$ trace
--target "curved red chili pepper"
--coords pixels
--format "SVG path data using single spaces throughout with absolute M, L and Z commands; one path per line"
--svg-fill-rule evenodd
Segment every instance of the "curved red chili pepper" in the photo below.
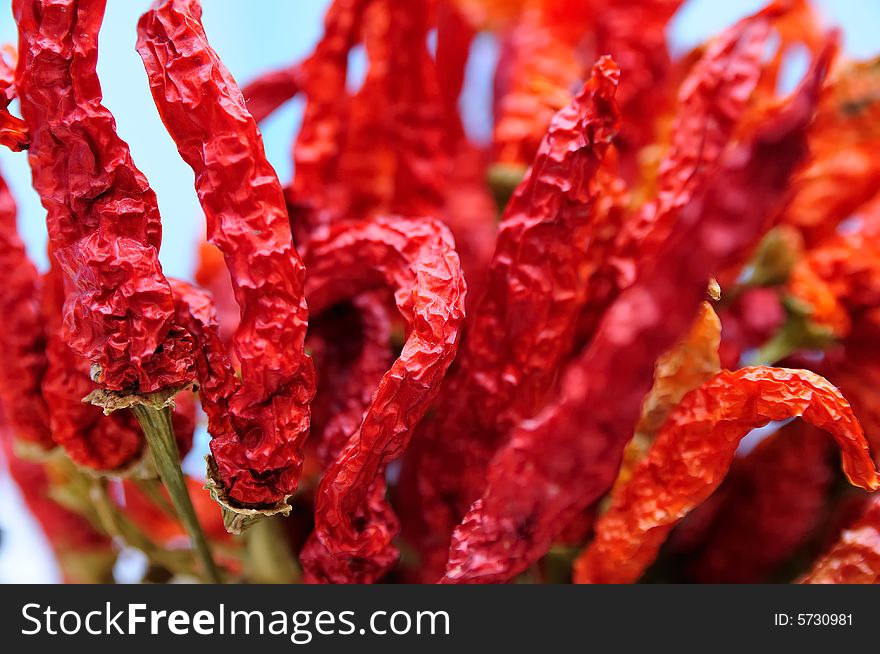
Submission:
M 594 221 L 599 187 L 593 180 L 617 128 L 618 114 L 614 101 L 619 71 L 610 59 L 599 60 L 592 78 L 574 100 L 554 118 L 529 173 L 512 198 L 502 220 L 495 251 L 480 297 L 473 307 L 459 364 L 439 400 L 434 420 L 429 423 L 407 475 L 416 482 L 406 494 L 408 525 L 417 525 L 408 535 L 426 558 L 431 550 L 444 558 L 448 537 L 457 519 L 482 490 L 488 458 L 516 423 L 535 414 L 552 391 L 559 364 L 571 349 L 576 319 L 586 302 L 583 278 L 593 264 L 587 248 L 594 234 Z
M 852 484 L 871 490 L 880 489 L 880 475 L 874 466 L 864 434 L 847 401 L 829 382 L 809 371 L 758 367 L 722 372 L 711 381 L 687 395 L 665 424 L 646 458 L 620 493 L 613 497 L 611 508 L 597 523 L 595 539 L 575 565 L 575 580 L 580 583 L 623 583 L 635 581 L 650 563 L 674 525 L 714 492 L 727 474 L 740 440 L 752 430 L 772 421 L 798 417 L 830 433 L 841 447 L 844 471 Z
M 555 534 L 607 490 L 616 476 L 622 453 L 638 417 L 641 401 L 650 385 L 655 360 L 685 334 L 704 295 L 707 278 L 742 259 L 743 252 L 758 241 L 785 195 L 788 179 L 804 155 L 806 133 L 833 50 L 830 46 L 816 63 L 800 89 L 785 106 L 766 118 L 749 141 L 730 151 L 705 192 L 682 212 L 672 236 L 644 266 L 636 283 L 621 294 L 606 313 L 588 349 L 573 362 L 562 381 L 560 399 L 514 431 L 509 441 L 495 454 L 487 473 L 487 488 L 454 533 L 444 582 L 451 583 L 508 580 L 546 552 Z
M 296 488 L 302 463 L 302 449 L 309 427 L 309 403 L 314 393 L 315 379 L 311 362 L 303 351 L 308 312 L 303 296 L 304 267 L 293 245 L 281 186 L 265 155 L 258 129 L 234 80 L 209 44 L 200 21 L 201 7 L 195 0 L 167 0 L 145 14 L 138 23 L 138 46 L 158 109 L 181 154 L 196 174 L 196 188 L 208 222 L 208 239 L 224 253 L 242 313 L 234 343 L 242 378 L 241 388 L 229 401 L 229 420 L 234 431 L 213 435 L 211 447 L 220 483 L 232 501 L 251 506 L 282 505 Z
M 400 355 L 381 380 L 359 430 L 351 436 L 341 454 L 326 471 L 317 492 L 315 530 L 301 556 L 308 580 L 336 582 L 375 581 L 394 564 L 398 555 L 391 542 L 397 531 L 397 523 L 384 498 L 384 474 L 387 464 L 402 455 L 416 426 L 439 390 L 445 372 L 454 357 L 464 313 L 465 284 L 448 230 L 439 223 L 425 219 L 377 219 L 358 224 L 342 225 L 315 238 L 308 251 L 308 298 L 316 312 L 375 287 L 391 287 L 409 333 Z
M 773 16 L 780 11 L 773 5 L 729 28 L 710 43 L 706 52 L 683 82 L 679 90 L 678 107 L 672 130 L 672 143 L 659 168 L 656 198 L 646 204 L 626 223 L 618 236 L 614 256 L 614 264 L 622 278 L 621 284 L 624 288 L 636 277 L 639 264 L 668 237 L 681 211 L 700 191 L 706 181 L 714 172 L 748 106 L 749 97 L 759 81 Z
M 104 0 L 16 0 L 13 4 L 20 40 L 16 84 L 23 117 L 31 130 L 32 144 L 28 155 L 33 174 L 33 184 L 48 212 L 47 220 L 52 254 L 65 272 L 67 296 L 64 309 L 63 340 L 95 365 L 91 375 L 109 390 L 146 393 L 183 386 L 192 379 L 192 343 L 182 331 L 172 329 L 173 297 L 158 260 L 161 229 L 155 195 L 132 161 L 127 145 L 117 136 L 113 117 L 103 105 L 96 71 L 98 31 L 103 17 Z

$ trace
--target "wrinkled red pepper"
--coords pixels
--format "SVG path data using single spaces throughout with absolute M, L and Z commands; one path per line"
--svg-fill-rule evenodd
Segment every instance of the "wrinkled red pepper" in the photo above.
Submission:
M 336 214 L 338 166 L 347 128 L 349 97 L 346 91 L 349 52 L 359 40 L 363 13 L 372 0 L 334 0 L 325 15 L 324 34 L 315 51 L 303 65 L 307 83 L 305 89 L 308 99 L 293 153 L 295 176 L 290 194 L 293 203 L 308 206 L 302 216 L 308 227 L 330 221 Z
M 19 60 L 15 76 L 23 116 L 31 131 L 32 143 L 28 153 L 34 185 L 48 214 L 47 219 L 52 255 L 64 271 L 66 295 L 64 306 L 63 339 L 70 347 L 93 364 L 91 376 L 109 390 L 142 393 L 179 388 L 192 379 L 192 341 L 172 324 L 174 301 L 158 260 L 161 230 L 155 195 L 132 161 L 127 145 L 116 135 L 114 118 L 101 102 L 101 89 L 96 73 L 97 37 L 104 10 L 104 0 L 15 0 L 13 8 L 19 31 Z
M 223 251 L 241 311 L 241 320 L 234 339 L 235 353 L 241 365 L 241 388 L 229 401 L 229 429 L 212 434 L 211 448 L 220 486 L 232 502 L 253 507 L 273 506 L 287 511 L 285 500 L 295 491 L 302 463 L 302 449 L 309 427 L 309 403 L 314 393 L 315 379 L 312 363 L 303 351 L 308 311 L 303 297 L 304 267 L 293 245 L 281 186 L 265 155 L 260 134 L 237 85 L 208 42 L 200 21 L 201 7 L 195 0 L 168 0 L 145 14 L 138 23 L 138 51 L 143 59 L 156 105 L 181 154 L 196 174 L 196 188 L 208 222 L 208 240 Z
M 596 53 L 611 55 L 619 63 L 623 80 L 619 99 L 624 127 L 618 145 L 628 158 L 632 158 L 636 151 L 653 140 L 656 117 L 668 102 L 665 90 L 671 67 L 665 36 L 667 25 L 684 0 L 615 0 L 596 13 Z
M 631 480 L 612 500 L 611 509 L 598 521 L 595 539 L 575 565 L 575 580 L 580 583 L 623 583 L 635 581 L 655 557 L 659 548 L 674 525 L 714 492 L 728 472 L 740 440 L 752 430 L 770 422 L 798 416 L 830 433 L 841 447 L 844 471 L 852 484 L 871 490 L 880 489 L 880 475 L 874 466 L 862 429 L 841 393 L 824 379 L 808 371 L 758 367 L 722 372 L 711 381 L 687 395 L 667 421 L 645 460 L 636 471 Z
M 309 300 L 316 312 L 369 290 L 386 286 L 394 291 L 396 304 L 407 325 L 407 337 L 400 355 L 382 379 L 358 430 L 352 435 L 334 463 L 326 471 L 317 492 L 314 531 L 301 556 L 307 580 L 344 583 L 375 581 L 389 570 L 398 557 L 392 542 L 399 526 L 384 498 L 384 474 L 387 464 L 402 455 L 417 424 L 437 394 L 445 372 L 455 355 L 464 314 L 465 283 L 449 232 L 441 224 L 423 219 L 377 219 L 329 230 L 311 243 L 307 256 Z
M 659 168 L 655 200 L 644 205 L 632 220 L 628 221 L 618 236 L 614 262 L 622 278 L 622 287 L 626 287 L 636 276 L 638 265 L 668 237 L 682 209 L 691 202 L 714 171 L 747 109 L 750 96 L 758 82 L 762 68 L 762 60 L 770 34 L 771 21 L 778 8 L 772 7 L 744 19 L 714 39 L 680 87 L 677 113 L 672 128 L 672 143 Z
M 443 561 L 451 528 L 482 489 L 489 457 L 510 429 L 521 420 L 533 416 L 552 391 L 557 368 L 572 346 L 575 322 L 586 301 L 584 278 L 596 264 L 585 254 L 594 235 L 597 198 L 600 192 L 595 176 L 619 123 L 614 99 L 619 71 L 610 59 L 599 60 L 591 80 L 568 106 L 556 115 L 527 176 L 514 195 L 502 219 L 495 250 L 480 297 L 472 309 L 459 364 L 436 407 L 435 417 L 427 426 L 409 474 L 414 483 L 406 493 L 408 523 L 421 524 L 408 538 L 418 542 L 426 574 Z M 429 555 L 440 559 L 432 566 L 426 562 Z

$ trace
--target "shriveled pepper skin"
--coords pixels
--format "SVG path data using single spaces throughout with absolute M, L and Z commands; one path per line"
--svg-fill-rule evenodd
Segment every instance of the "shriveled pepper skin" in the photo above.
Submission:
M 397 554 L 392 542 L 399 526 L 384 497 L 384 475 L 387 464 L 402 455 L 416 426 L 439 391 L 442 380 L 456 352 L 464 313 L 465 284 L 449 231 L 437 221 L 391 218 L 339 226 L 321 233 L 311 244 L 307 254 L 309 274 L 307 285 L 309 301 L 316 311 L 377 287 L 392 288 L 397 306 L 407 326 L 407 339 L 398 358 L 382 379 L 360 426 L 324 474 L 316 495 L 315 530 L 300 556 L 308 581 L 346 583 L 376 581 L 396 562 Z
M 44 276 L 42 282 L 42 312 L 48 336 L 46 351 L 47 367 L 41 383 L 41 389 L 49 411 L 48 425 L 55 443 L 63 448 L 72 461 L 81 467 L 103 472 L 118 471 L 136 463 L 140 459 L 144 445 L 142 433 L 131 412 L 117 412 L 105 417 L 99 407 L 81 401 L 98 386 L 89 379 L 90 362 L 71 349 L 62 337 L 61 331 L 64 284 L 62 274 L 56 263 Z
M 0 279 L 4 280 L 0 294 L 0 315 L 5 317 L 0 323 L 0 396 L 9 429 L 14 433 L 14 438 L 42 449 L 51 449 L 53 443 L 48 424 L 48 410 L 40 388 L 47 364 L 45 352 L 47 335 L 40 304 L 40 276 L 28 257 L 16 228 L 16 205 L 5 181 L 0 175 Z
M 138 23 L 138 49 L 147 71 L 153 96 L 164 122 L 184 159 L 195 171 L 197 192 L 208 222 L 208 239 L 224 253 L 242 315 L 233 343 L 241 369 L 241 388 L 229 402 L 230 421 L 235 432 L 213 436 L 211 449 L 222 484 L 231 499 L 244 505 L 273 505 L 284 501 L 296 488 L 302 463 L 302 449 L 309 427 L 309 403 L 314 394 L 315 378 L 311 362 L 303 350 L 308 313 L 303 294 L 305 269 L 294 247 L 281 186 L 265 155 L 260 134 L 237 85 L 208 42 L 200 21 L 201 7 L 195 0 L 168 0 L 145 14 Z
M 808 584 L 880 584 L 880 496 L 875 496 L 869 500 L 862 516 L 854 525 L 843 532 L 838 541 L 812 568 L 800 582 Z
M 682 213 L 670 238 L 648 261 L 636 283 L 621 294 L 606 313 L 589 348 L 572 363 L 562 381 L 560 398 L 534 418 L 521 424 L 494 457 L 488 470 L 486 490 L 454 532 L 444 583 L 504 581 L 522 571 L 548 549 L 555 534 L 607 490 L 615 478 L 623 449 L 637 421 L 641 401 L 650 386 L 653 366 L 658 356 L 680 339 L 692 321 L 705 292 L 706 280 L 716 271 L 741 260 L 745 251 L 760 239 L 784 196 L 790 175 L 804 156 L 806 133 L 833 50 L 828 50 L 815 64 L 802 85 L 786 105 L 767 117 L 749 140 L 730 151 L 697 202 L 691 203 Z
M 735 129 L 747 110 L 749 98 L 759 81 L 765 47 L 770 35 L 771 18 L 766 10 L 735 24 L 711 42 L 705 53 L 681 85 L 669 152 L 661 162 L 658 173 L 656 198 L 642 207 L 633 219 L 627 222 L 618 237 L 614 255 L 614 263 L 624 287 L 636 277 L 638 265 L 667 238 L 681 211 L 700 191 L 707 178 L 712 175 L 732 137 Z
M 96 73 L 97 37 L 103 14 L 105 0 L 15 0 L 13 8 L 19 31 L 19 59 L 15 79 L 23 116 L 31 131 L 32 143 L 28 154 L 34 185 L 48 214 L 47 219 L 52 254 L 66 274 L 67 296 L 64 307 L 63 340 L 94 365 L 93 377 L 110 390 L 150 392 L 185 385 L 192 377 L 192 344 L 185 334 L 172 329 L 173 297 L 158 260 L 161 230 L 155 194 L 132 161 L 127 145 L 116 135 L 114 118 L 101 103 L 101 89 Z
M 594 235 L 599 189 L 595 176 L 619 123 L 614 97 L 618 80 L 618 69 L 610 59 L 599 60 L 591 80 L 567 107 L 555 116 L 528 175 L 514 195 L 505 212 L 481 296 L 473 306 L 459 363 L 437 404 L 433 420 L 427 425 L 406 476 L 416 484 L 405 492 L 407 523 L 421 525 L 407 535 L 421 552 L 426 573 L 431 567 L 425 557 L 433 555 L 441 565 L 453 525 L 482 490 L 486 465 L 497 445 L 520 420 L 533 416 L 552 391 L 559 364 L 571 348 L 576 320 L 585 303 L 586 277 L 595 265 L 588 250 Z
M 800 229 L 809 245 L 814 245 L 833 235 L 837 226 L 876 194 L 880 179 L 880 164 L 876 154 L 880 138 L 880 57 L 868 61 L 843 63 L 825 89 L 816 120 L 811 131 L 810 146 L 814 156 L 800 172 L 794 183 L 796 193 L 786 210 L 784 220 Z
M 842 451 L 843 469 L 852 484 L 871 490 L 880 489 L 880 475 L 875 468 L 864 434 L 847 401 L 828 381 L 809 371 L 758 367 L 723 372 L 706 384 L 687 395 L 665 424 L 646 459 L 635 472 L 631 480 L 612 500 L 611 508 L 597 523 L 595 539 L 575 565 L 575 580 L 580 583 L 623 583 L 636 581 L 655 557 L 661 545 L 675 524 L 713 493 L 727 474 L 740 441 L 752 430 L 772 421 L 798 417 L 830 433 Z
M 493 130 L 493 154 L 495 162 L 508 166 L 527 166 L 535 156 L 554 115 L 571 101 L 571 88 L 583 80 L 584 68 L 576 55 L 575 39 L 563 34 L 565 25 L 552 19 L 543 3 L 531 3 L 501 37 L 501 57 L 495 79 L 495 118 Z
M 328 9 L 324 23 L 324 35 L 313 53 L 304 64 L 306 80 L 305 91 L 308 99 L 293 153 L 295 176 L 290 194 L 295 203 L 308 206 L 302 217 L 307 220 L 306 231 L 312 224 L 328 222 L 333 216 L 335 197 L 329 191 L 337 183 L 339 159 L 346 133 L 349 107 L 349 99 L 346 89 L 349 52 L 359 40 L 364 10 L 371 0 L 334 0 Z

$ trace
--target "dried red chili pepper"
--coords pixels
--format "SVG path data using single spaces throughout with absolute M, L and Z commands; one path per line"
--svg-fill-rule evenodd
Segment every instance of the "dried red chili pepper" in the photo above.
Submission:
M 496 74 L 495 124 L 493 130 L 494 161 L 505 166 L 527 166 L 535 156 L 554 115 L 571 102 L 572 89 L 583 77 L 584 66 L 578 57 L 572 40 L 561 35 L 562 25 L 549 17 L 543 3 L 532 3 L 523 9 L 521 16 L 503 37 L 500 62 Z
M 441 224 L 425 219 L 376 219 L 323 231 L 312 242 L 307 253 L 309 302 L 316 312 L 379 286 L 392 288 L 397 306 L 407 325 L 407 339 L 397 360 L 383 377 L 357 432 L 352 434 L 337 460 L 327 469 L 316 494 L 315 529 L 301 556 L 307 580 L 339 583 L 375 581 L 396 562 L 397 553 L 391 542 L 397 531 L 396 519 L 384 499 L 384 474 L 386 465 L 403 454 L 415 427 L 438 392 L 445 373 L 456 352 L 460 327 L 463 321 L 465 284 L 449 232 Z
M 440 0 L 436 5 L 437 42 L 435 59 L 438 82 L 438 92 L 445 119 L 444 133 L 451 143 L 456 143 L 465 137 L 458 107 L 459 100 L 464 83 L 466 69 L 472 42 L 476 34 L 475 30 L 455 0 Z
M 844 531 L 839 540 L 813 567 L 800 583 L 815 584 L 877 584 L 880 580 L 880 498 L 874 496 L 868 503 L 862 516 L 858 522 Z
M 350 220 L 386 213 L 414 216 L 438 216 L 443 206 L 444 172 L 448 166 L 444 144 L 444 113 L 441 106 L 439 83 L 435 63 L 427 48 L 427 37 L 431 26 L 428 0 L 373 0 L 364 11 L 364 41 L 370 65 L 362 87 L 352 98 L 349 109 L 346 145 L 339 158 L 339 180 L 347 197 L 342 216 Z
M 576 563 L 575 580 L 580 583 L 622 583 L 635 581 L 651 562 L 673 526 L 715 491 L 728 472 L 740 440 L 752 430 L 770 422 L 798 416 L 830 433 L 841 447 L 844 471 L 852 484 L 871 490 L 880 489 L 880 475 L 875 468 L 863 432 L 848 403 L 836 388 L 824 379 L 808 371 L 758 367 L 723 372 L 706 384 L 686 396 L 667 421 L 645 460 L 635 472 L 630 482 L 612 500 L 611 509 L 597 522 L 595 539 Z
M 57 265 L 53 265 L 43 279 L 43 316 L 46 322 L 48 341 L 46 348 L 47 367 L 42 382 L 42 392 L 49 410 L 49 426 L 54 442 L 63 448 L 72 461 L 81 467 L 101 471 L 118 471 L 126 469 L 140 461 L 144 446 L 142 434 L 134 417 L 127 412 L 116 412 L 109 416 L 104 416 L 101 408 L 81 401 L 97 387 L 89 378 L 90 362 L 75 352 L 65 343 L 61 333 L 63 297 L 63 277 Z
M 655 118 L 669 99 L 666 92 L 670 63 L 665 34 L 668 23 L 684 0 L 615 0 L 596 13 L 596 53 L 611 55 L 619 64 L 624 82 L 619 99 L 624 126 L 618 146 L 627 158 L 632 157 L 637 150 L 653 140 Z
M 601 59 L 596 65 L 592 78 L 567 108 L 557 114 L 528 175 L 511 200 L 503 218 L 493 258 L 468 325 L 468 334 L 457 368 L 437 406 L 435 417 L 427 426 L 409 474 L 416 486 L 407 490 L 407 523 L 422 525 L 407 536 L 418 543 L 423 556 L 445 554 L 448 535 L 460 515 L 481 490 L 488 458 L 513 425 L 537 412 L 551 391 L 559 364 L 571 347 L 576 319 L 585 301 L 584 278 L 595 263 L 585 255 L 593 235 L 598 189 L 594 177 L 617 128 L 618 115 L 614 99 L 619 73 L 611 59 Z
M 649 388 L 654 360 L 684 334 L 705 292 L 706 281 L 712 273 L 742 259 L 743 252 L 760 238 L 784 194 L 790 175 L 804 155 L 806 131 L 834 49 L 830 46 L 814 64 L 799 90 L 784 107 L 772 113 L 748 141 L 730 151 L 704 193 L 683 211 L 672 236 L 642 268 L 643 274 L 611 305 L 587 350 L 572 363 L 562 381 L 560 399 L 543 410 L 535 419 L 522 423 L 495 455 L 488 470 L 486 489 L 455 531 L 444 583 L 507 581 L 546 552 L 556 533 L 608 489 L 616 475 L 624 445 L 632 434 L 642 398 Z
M 656 199 L 643 206 L 633 218 L 625 223 L 617 241 L 614 263 L 621 277 L 620 286 L 624 288 L 636 277 L 638 264 L 645 259 L 645 254 L 655 251 L 668 236 L 682 209 L 691 202 L 716 167 L 732 138 L 734 131 L 747 109 L 750 95 L 758 83 L 766 44 L 769 38 L 772 18 L 779 11 L 772 7 L 744 19 L 724 32 L 710 43 L 705 53 L 684 81 L 679 91 L 678 108 L 672 131 L 672 143 L 658 170 Z
M 170 0 L 147 12 L 138 23 L 138 51 L 143 59 L 157 107 L 180 152 L 196 174 L 196 188 L 208 221 L 208 239 L 223 251 L 242 313 L 234 345 L 241 368 L 242 388 L 229 400 L 229 421 L 234 430 L 212 435 L 211 448 L 218 478 L 213 481 L 231 502 L 251 507 L 290 511 L 285 499 L 295 491 L 302 462 L 302 447 L 309 428 L 309 403 L 314 393 L 315 379 L 311 362 L 304 352 L 307 310 L 303 296 L 304 267 L 293 245 L 281 186 L 265 155 L 258 130 L 233 79 L 209 44 L 200 21 L 201 9 L 197 1 Z
M 158 260 L 161 229 L 155 195 L 132 161 L 127 145 L 116 134 L 113 116 L 101 103 L 101 88 L 96 74 L 97 36 L 104 10 L 104 0 L 16 0 L 13 6 L 20 37 L 16 85 L 23 115 L 31 131 L 32 143 L 28 156 L 33 173 L 33 184 L 45 206 L 52 254 L 64 270 L 68 286 L 64 311 L 63 338 L 76 352 L 94 363 L 93 377 L 109 390 L 147 393 L 184 386 L 192 377 L 192 342 L 172 325 L 173 297 Z
M 309 209 L 302 214 L 309 226 L 328 222 L 338 212 L 336 202 L 339 158 L 347 128 L 349 99 L 346 89 L 349 53 L 360 37 L 362 14 L 372 0 L 334 0 L 325 15 L 324 34 L 313 53 L 304 64 L 306 83 L 305 91 L 308 99 L 293 153 L 295 174 L 290 195 L 294 204 L 306 204 Z
M 41 393 L 40 386 L 47 365 L 45 356 L 46 336 L 39 299 L 40 293 L 40 275 L 29 259 L 16 228 L 16 205 L 5 181 L 0 175 L 0 277 L 4 280 L 0 300 L 0 314 L 5 317 L 0 323 L 0 360 L 4 361 L 0 369 L 0 398 L 9 428 L 17 440 L 41 449 L 51 449 L 53 443 L 48 423 L 48 409 Z
M 4 53 L 0 51 L 0 146 L 8 147 L 13 151 L 20 151 L 29 147 L 30 141 L 26 123 L 21 119 L 9 113 L 8 106 L 15 97 L 14 78 L 14 63 L 11 67 L 4 58 Z
M 300 64 L 296 64 L 263 74 L 242 87 L 242 94 L 245 99 L 247 110 L 258 124 L 267 118 L 282 105 L 297 95 L 304 86 L 304 73 Z
M 724 494 L 720 506 L 714 508 L 708 532 L 700 541 L 699 552 L 691 556 L 687 567 L 689 577 L 700 583 L 763 583 L 816 532 L 821 522 L 833 478 L 833 469 L 830 455 L 831 445 L 826 435 L 819 429 L 800 420 L 785 426 L 760 443 L 744 457 L 735 459 L 728 475 L 718 492 Z
M 800 228 L 810 246 L 833 234 L 838 224 L 847 218 L 861 205 L 875 196 L 880 180 L 880 166 L 875 155 L 880 142 L 880 60 L 874 59 L 870 61 L 845 64 L 836 74 L 825 91 L 810 138 L 810 147 L 814 155 L 810 162 L 800 173 L 794 183 L 796 193 L 785 214 L 785 221 Z M 847 189 L 846 194 L 839 191 L 843 188 Z

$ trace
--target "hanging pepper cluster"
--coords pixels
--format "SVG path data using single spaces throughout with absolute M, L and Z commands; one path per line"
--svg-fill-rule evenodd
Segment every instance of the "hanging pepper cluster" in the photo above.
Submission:
M 671 56 L 665 33 L 684 0 L 332 0 L 314 52 L 240 86 L 210 43 L 199 0 L 158 0 L 132 28 L 158 115 L 193 176 L 206 226 L 193 281 L 166 278 L 161 265 L 162 225 L 157 199 L 103 101 L 97 68 L 105 0 L 12 0 L 19 41 L 0 55 L 0 142 L 27 166 L 45 213 L 50 265 L 43 272 L 31 263 L 16 224 L 42 217 L 18 214 L 7 182 L 0 178 L 0 360 L 0 442 L 7 467 L 51 545 L 65 581 L 111 582 L 119 547 L 137 548 L 148 560 L 143 581 L 359 583 L 722 582 L 878 583 L 880 574 L 880 401 L 880 157 L 880 65 L 838 53 L 839 34 L 825 26 L 806 0 L 776 0 L 680 57 Z M 267 157 L 259 124 L 296 96 L 306 103 L 292 148 L 293 178 L 281 180 Z M 488 141 L 473 137 L 467 115 L 476 42 L 497 47 Z M 807 53 L 809 65 L 793 92 L 780 91 L 791 52 Z M 206 453 L 206 475 L 183 474 L 181 460 Z M 350 64 L 363 52 L 367 71 L 357 84 Z

